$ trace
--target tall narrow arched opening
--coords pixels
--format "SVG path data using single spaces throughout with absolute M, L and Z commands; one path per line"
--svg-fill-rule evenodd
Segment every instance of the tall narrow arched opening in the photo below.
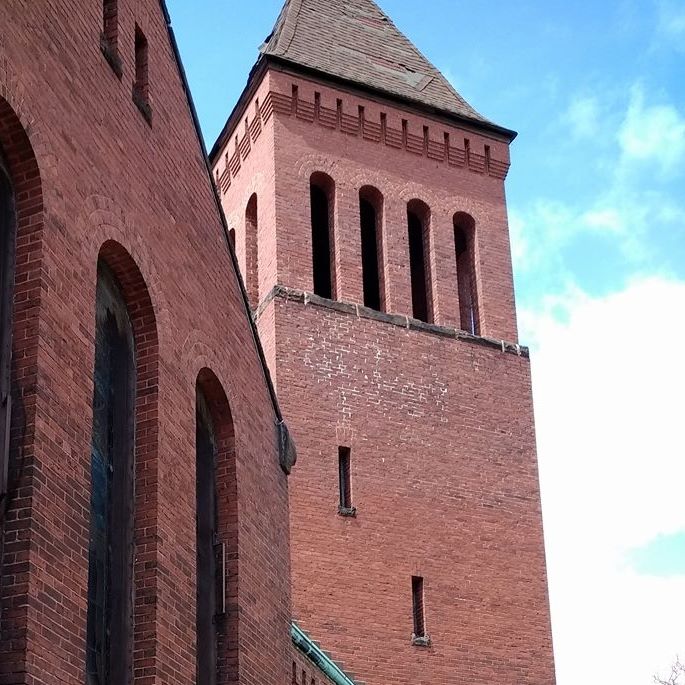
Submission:
M 333 179 L 323 173 L 317 172 L 310 178 L 310 192 L 313 278 L 314 294 L 333 300 L 336 296 L 334 242 L 335 186 Z
M 150 650 L 150 626 L 155 625 L 157 608 L 147 600 L 156 582 L 155 567 L 148 562 L 156 553 L 158 543 L 157 498 L 157 463 L 158 339 L 153 306 L 142 274 L 128 252 L 118 243 L 108 240 L 100 250 L 97 267 L 92 446 L 91 450 L 86 645 L 86 668 L 89 685 L 108 685 L 132 680 L 133 663 L 144 657 L 148 661 L 155 658 L 156 646 Z M 136 554 L 136 549 L 145 549 L 145 555 Z
M 453 219 L 459 307 L 460 323 L 460 328 L 474 335 L 480 335 L 481 328 L 477 284 L 475 252 L 475 220 L 469 215 L 459 211 Z
M 247 292 L 252 308 L 258 307 L 259 303 L 259 284 L 258 261 L 258 198 L 256 193 L 250 197 L 247 205 L 245 215 L 245 279 Z
M 198 376 L 196 386 L 196 570 L 197 586 L 196 621 L 197 685 L 217 685 L 221 673 L 221 683 L 238 682 L 238 524 L 234 426 L 228 401 L 220 382 L 210 370 L 204 368 Z
M 383 229 L 383 221 L 384 203 L 382 194 L 376 189 L 370 186 L 364 186 L 359 192 L 362 270 L 364 305 L 372 309 L 385 312 L 386 306 L 384 274 Z
M 42 262 L 44 218 L 42 180 L 33 146 L 20 117 L 7 100 L 0 96 L 0 594 L 4 598 L 14 597 L 13 605 L 26 606 L 29 601 L 29 574 L 15 572 L 17 561 L 16 546 L 9 541 L 22 539 L 26 531 L 27 516 L 32 516 L 33 489 L 41 478 L 39 470 L 31 467 L 34 452 L 32 448 L 36 427 L 35 415 L 37 402 L 38 319 L 44 286 Z M 10 611 L 10 605 L 0 601 L 0 633 L 14 636 L 11 640 L 0 640 L 0 661 L 11 670 L 25 659 L 27 637 L 26 626 L 21 626 L 14 620 L 16 612 Z
M 134 336 L 127 306 L 117 279 L 105 262 L 100 259 L 97 271 L 95 353 L 92 436 L 87 631 L 87 683 L 97 685 L 129 681 L 132 668 L 134 496 L 134 417 L 136 372 Z
M 430 227 L 431 215 L 429 207 L 424 203 L 418 200 L 412 200 L 407 205 L 408 237 L 412 302 L 412 317 L 431 324 L 433 317 L 433 306 L 431 293 L 430 266 Z
M 12 336 L 12 309 L 15 275 L 16 253 L 16 212 L 14 191 L 9 171 L 0 150 L 0 523 L 7 504 L 11 417 L 12 409 L 11 380 Z M 0 552 L 2 548 L 2 532 L 0 528 Z M 0 568 L 2 559 L 0 554 Z

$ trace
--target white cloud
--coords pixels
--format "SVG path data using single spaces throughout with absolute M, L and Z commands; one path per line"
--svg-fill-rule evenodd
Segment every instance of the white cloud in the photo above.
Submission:
M 572 100 L 564 117 L 565 121 L 571 126 L 572 135 L 578 139 L 592 138 L 597 135 L 600 129 L 600 112 L 598 100 L 593 97 L 577 96 Z
M 624 120 L 617 135 L 624 161 L 633 162 L 656 162 L 663 171 L 670 171 L 678 167 L 685 158 L 685 117 L 671 104 L 646 104 L 644 92 L 638 85 L 631 90 L 631 100 Z
M 546 298 L 539 312 L 522 312 L 523 339 L 533 340 L 534 391 L 556 657 L 558 669 L 558 685 L 603 685 L 607 683 L 645 685 L 656 671 L 667 667 L 676 653 L 685 653 L 682 617 L 685 612 L 685 577 L 664 579 L 639 576 L 625 564 L 626 552 L 660 534 L 685 529 L 685 509 L 682 504 L 682 484 L 685 480 L 685 442 L 682 431 L 685 356 L 679 350 L 680 341 L 685 339 L 685 282 L 655 278 L 635 282 L 621 292 L 602 298 L 593 298 L 576 289 L 562 296 Z

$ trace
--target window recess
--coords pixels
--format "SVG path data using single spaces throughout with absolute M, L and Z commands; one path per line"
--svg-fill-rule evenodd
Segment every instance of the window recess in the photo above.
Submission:
M 356 514 L 356 508 L 352 505 L 351 482 L 351 450 L 347 447 L 339 447 L 338 462 L 339 488 L 339 514 L 343 516 L 349 516 L 354 517 Z

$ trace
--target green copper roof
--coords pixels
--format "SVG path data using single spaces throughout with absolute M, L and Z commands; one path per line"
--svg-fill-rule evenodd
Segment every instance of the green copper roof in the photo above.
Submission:
M 291 626 L 291 637 L 294 644 L 299 651 L 305 656 L 331 680 L 336 685 L 356 685 L 354 681 L 308 636 L 294 621 Z

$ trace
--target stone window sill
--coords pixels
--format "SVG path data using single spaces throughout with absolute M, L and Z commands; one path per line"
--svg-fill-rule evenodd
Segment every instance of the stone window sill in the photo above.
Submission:
M 338 510 L 338 514 L 343 517 L 348 517 L 355 518 L 357 513 L 356 507 L 343 507 L 339 506 Z
M 431 643 L 431 639 L 428 635 L 422 636 L 417 636 L 414 634 L 412 634 L 412 644 L 413 646 L 425 648 L 430 647 Z

